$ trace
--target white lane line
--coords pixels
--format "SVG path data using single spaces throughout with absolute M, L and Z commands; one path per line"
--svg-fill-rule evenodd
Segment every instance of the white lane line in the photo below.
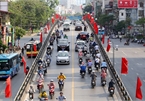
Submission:
M 145 80 L 142 81 L 145 82 Z
M 140 74 L 136 73 L 138 77 L 138 75 Z
M 3 82 L 4 85 L 6 82 Z
M 132 68 L 131 68 L 132 70 L 134 69 Z
M 137 65 L 141 65 L 143 64 L 137 63 Z
M 122 51 L 123 54 L 127 56 L 127 54 L 126 53 Z

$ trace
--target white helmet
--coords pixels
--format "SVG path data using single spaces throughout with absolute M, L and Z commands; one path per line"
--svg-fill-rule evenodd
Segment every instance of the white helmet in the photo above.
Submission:
M 94 69 L 92 72 L 93 73 L 95 73 Z
M 50 82 L 53 82 L 53 80 L 52 78 Z

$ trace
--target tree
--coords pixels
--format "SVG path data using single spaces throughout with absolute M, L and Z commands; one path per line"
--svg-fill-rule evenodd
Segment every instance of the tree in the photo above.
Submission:
M 84 7 L 83 12 L 83 13 L 87 12 L 92 13 L 93 8 L 92 5 L 88 5 Z
M 2 40 L 0 40 L 0 47 L 2 47 L 2 49 L 0 52 L 1 54 L 1 51 L 3 51 L 4 54 L 4 52 L 7 47 L 7 46 L 3 44 Z
M 118 31 L 122 31 L 123 28 L 125 28 L 125 21 L 121 21 L 115 26 L 115 30 Z
M 140 18 L 140 19 L 136 21 L 137 26 L 138 25 L 141 25 L 143 28 L 143 32 L 144 34 L 144 30 L 145 18 Z
M 35 3 L 34 0 L 17 0 L 19 1 L 11 2 L 9 4 L 9 12 L 11 13 L 10 16 L 11 24 L 14 26 L 21 26 L 23 28 L 27 29 L 31 27 L 32 26 L 36 27 L 34 28 L 38 28 L 40 27 L 40 23 L 44 24 L 47 20 L 50 16 L 51 17 L 54 12 L 54 9 L 57 4 L 58 6 L 58 0 L 53 0 L 49 1 L 50 6 L 48 6 L 48 2 L 46 2 L 43 0 L 39 1 L 41 0 L 35 0 Z
M 21 36 L 25 35 L 26 31 L 23 29 L 19 27 L 15 27 L 15 40 L 19 37 L 23 37 Z

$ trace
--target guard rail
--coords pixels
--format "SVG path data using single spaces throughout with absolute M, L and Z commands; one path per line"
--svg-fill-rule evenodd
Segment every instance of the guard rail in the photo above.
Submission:
M 25 78 L 19 90 L 14 99 L 14 101 L 23 101 L 23 98 L 29 85 L 30 84 L 31 84 L 35 71 L 36 73 L 37 67 L 37 62 L 40 57 L 41 59 L 44 54 L 44 50 L 45 51 L 47 47 L 49 42 L 49 38 L 53 30 L 58 22 L 59 21 L 55 22 L 51 29 L 50 30 L 46 39 L 45 40 L 45 41 L 42 46 L 40 50 L 39 51 L 38 55 L 37 56 L 33 62 L 31 67 L 30 68 L 29 72 Z
M 113 79 L 115 79 L 117 86 L 118 91 L 119 89 L 119 93 L 123 101 L 125 100 L 126 101 L 132 101 L 131 97 L 130 96 L 123 83 L 115 69 L 112 64 L 107 54 L 106 53 L 106 52 L 103 47 L 100 41 L 100 40 L 96 34 L 95 37 L 95 38 L 99 46 L 100 50 L 101 53 L 106 62 L 107 62 L 108 66 L 108 70 L 109 70 L 111 75 Z M 93 32 L 94 34 L 95 32 L 93 26 L 91 25 L 89 21 L 87 21 L 88 24 Z

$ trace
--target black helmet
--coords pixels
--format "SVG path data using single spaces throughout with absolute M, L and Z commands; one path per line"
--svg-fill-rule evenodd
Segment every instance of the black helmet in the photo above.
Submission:
M 60 72 L 60 76 L 61 75 L 64 73 Z

